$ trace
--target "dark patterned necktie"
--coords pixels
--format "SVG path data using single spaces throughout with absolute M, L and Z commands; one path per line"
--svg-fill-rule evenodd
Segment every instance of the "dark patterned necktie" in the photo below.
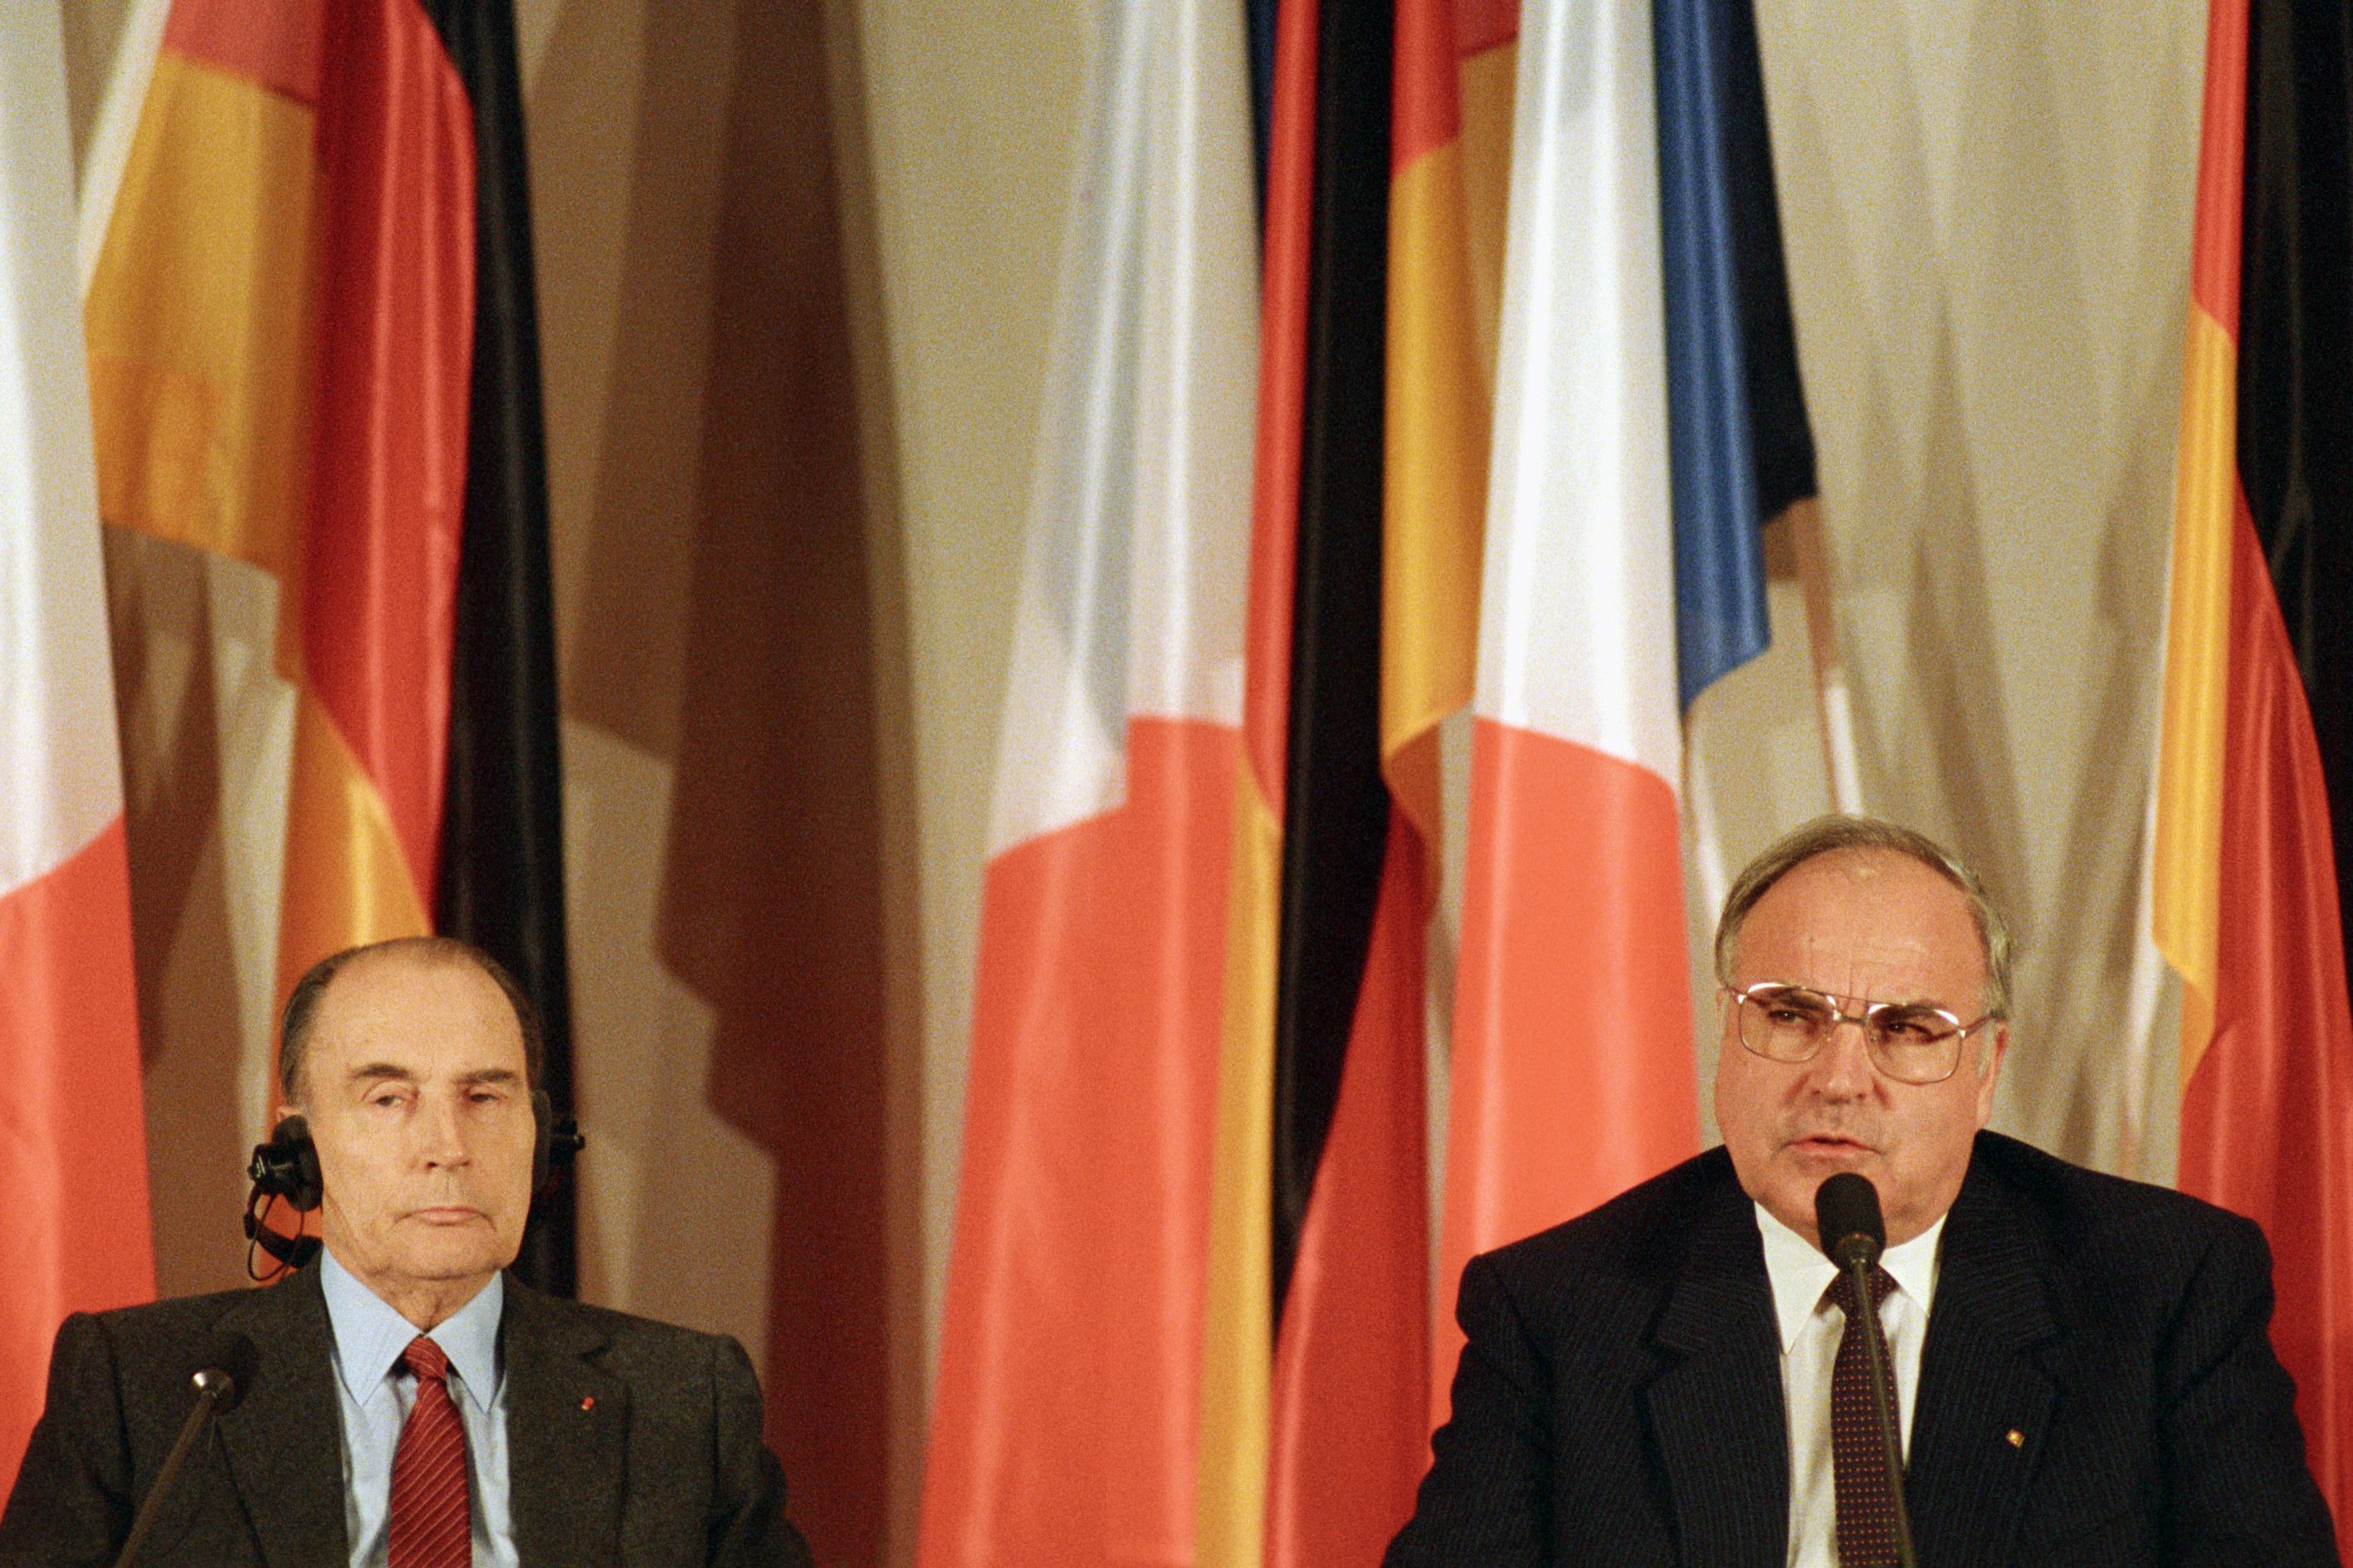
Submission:
M 1864 1333 L 1878 1334 L 1875 1317 L 1868 1327 L 1860 1320 L 1852 1277 L 1842 1271 L 1830 1288 L 1829 1296 L 1846 1316 L 1832 1370 L 1831 1411 L 1837 1541 L 1841 1568 L 1887 1568 L 1896 1563 L 1894 1506 L 1872 1403 L 1869 1356 Z M 1873 1306 L 1878 1308 L 1894 1287 L 1891 1276 L 1874 1266 L 1869 1277 Z M 1901 1416 L 1891 1359 L 1889 1364 L 1891 1407 L 1901 1433 Z
M 388 1568 L 470 1568 L 470 1514 L 465 1439 L 460 1417 L 448 1388 L 448 1358 L 440 1346 L 421 1335 L 406 1349 L 402 1360 L 417 1380 L 417 1397 L 402 1430 L 395 1456 L 389 1509 Z

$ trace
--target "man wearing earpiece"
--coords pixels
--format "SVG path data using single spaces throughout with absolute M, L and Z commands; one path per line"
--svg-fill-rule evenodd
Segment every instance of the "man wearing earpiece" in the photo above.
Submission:
M 189 1376 L 227 1334 L 254 1347 L 250 1388 L 217 1421 L 164 1498 L 140 1562 L 466 1568 L 468 1564 L 807 1564 L 807 1548 L 784 1514 L 784 1478 L 761 1439 L 762 1399 L 746 1356 L 734 1341 L 545 1297 L 508 1279 L 549 1139 L 535 1027 L 527 1001 L 493 960 L 454 939 L 416 938 L 351 950 L 314 967 L 289 998 L 281 1034 L 281 1084 L 288 1105 L 314 1150 L 324 1255 L 274 1288 L 193 1298 L 68 1319 L 56 1342 L 46 1408 L 0 1527 L 0 1563 L 111 1563 L 190 1405 Z

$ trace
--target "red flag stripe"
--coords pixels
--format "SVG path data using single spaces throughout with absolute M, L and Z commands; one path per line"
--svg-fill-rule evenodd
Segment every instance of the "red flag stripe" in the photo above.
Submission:
M 1269 141 L 1264 212 L 1258 440 L 1253 470 L 1253 517 L 1245 641 L 1244 748 L 1263 800 L 1279 806 L 1284 799 L 1293 616 L 1296 572 L 1296 520 L 1301 472 L 1313 210 L 1318 5 L 1315 0 L 1291 0 L 1280 9 L 1272 128 Z
M 319 0 L 175 0 L 166 24 L 162 47 L 307 105 L 317 101 L 322 59 Z
M 1699 1143 L 1692 1056 L 1676 1044 L 1692 1038 L 1676 801 L 1666 782 L 1646 768 L 1577 744 L 1482 718 L 1474 723 L 1468 855 L 1463 907 L 1440 1278 L 1451 1291 L 1471 1255 L 1575 1215 L 1689 1155 Z M 1441 1420 L 1462 1335 L 1449 1317 L 1440 1328 L 1430 1409 Z M 1611 1043 L 1639 1043 L 1641 1049 L 1605 1049 Z
M 323 323 L 313 442 L 313 498 L 301 569 L 301 652 L 306 680 L 384 800 L 422 907 L 431 908 L 445 764 L 455 577 L 460 533 L 473 324 L 473 165 L 471 110 L 435 28 L 413 0 L 375 0 L 332 9 L 320 136 L 320 178 L 329 204 L 321 263 Z
M 1397 6 L 1395 43 L 1396 79 L 1391 124 L 1391 168 L 1395 175 L 1422 155 L 1458 138 L 1461 118 L 1456 14 L 1476 8 L 1475 4 L 1456 5 L 1401 0 Z
M 2211 0 L 2200 151 L 2198 170 L 2189 296 L 2236 342 L 2240 326 L 2240 247 L 2247 91 L 2248 0 Z
M 2353 1550 L 2353 1007 L 2348 1001 L 2329 802 L 2306 694 L 2261 546 L 2242 497 L 2234 522 L 2228 709 L 2218 915 L 2217 989 L 2213 1036 L 2184 1089 L 2180 1112 L 2179 1186 L 2262 1223 L 2273 1248 L 2278 1309 L 2271 1328 L 2274 1347 L 2294 1378 L 2312 1469 L 2337 1513 L 2340 1540 Z
M 0 896 L 0 1059 L 6 1068 L 6 1134 L 0 1141 L 0 1256 L 9 1260 L 6 1288 L 0 1292 L 0 1494 L 13 1481 L 27 1436 L 44 1404 L 49 1350 L 58 1324 L 70 1310 L 98 1310 L 148 1299 L 154 1289 L 130 916 L 127 847 L 119 816 L 89 843 L 48 873 Z
M 1230 726 L 1138 718 L 1128 729 L 1127 800 L 1114 811 L 1014 846 L 990 863 L 985 891 L 959 1201 L 923 1504 L 923 1564 L 1095 1563 L 1111 1542 L 1139 1562 L 1189 1561 L 1194 1508 L 1193 1464 L 1211 1119 L 1220 1026 L 1219 993 L 1197 982 L 1221 963 L 1237 736 Z M 1104 1110 L 1141 1100 L 1154 1107 L 1145 1122 Z M 1135 1156 L 1139 1124 L 1152 1143 L 1149 1160 Z
M 1516 40 L 1519 33 L 1520 0 L 1458 0 L 1456 15 L 1459 54 L 1464 58 Z
M 1403 813 L 1392 810 L 1381 885 L 1335 1112 L 1320 1160 L 1274 1350 L 1271 1412 L 1266 1563 L 1272 1568 L 1374 1562 L 1408 1517 L 1428 1457 L 1423 1421 L 1428 1375 L 1426 1122 L 1424 1102 L 1424 871 L 1419 840 Z

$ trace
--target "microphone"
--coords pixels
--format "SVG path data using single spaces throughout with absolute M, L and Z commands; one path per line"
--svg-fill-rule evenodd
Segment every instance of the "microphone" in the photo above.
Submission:
M 1916 1568 L 1904 1485 L 1902 1449 L 1894 1414 L 1892 1373 L 1869 1279 L 1884 1249 L 1885 1229 L 1877 1191 L 1867 1178 L 1848 1171 L 1827 1177 L 1818 1187 L 1815 1201 L 1818 1234 L 1822 1249 L 1849 1277 L 1856 1298 L 1867 1319 L 1864 1339 L 1872 1400 L 1893 1507 L 1895 1546 L 1899 1568 Z
M 1858 1258 L 1866 1272 L 1877 1264 L 1884 1249 L 1884 1226 L 1876 1189 L 1867 1178 L 1849 1171 L 1831 1175 L 1818 1187 L 1815 1202 L 1821 1249 L 1842 1268 L 1852 1266 Z
M 258 1365 L 258 1352 L 248 1338 L 226 1330 L 214 1336 L 199 1366 L 190 1379 L 195 1400 L 145 1499 L 139 1510 L 114 1567 L 128 1568 L 152 1528 L 161 1502 L 169 1491 L 177 1472 L 208 1417 L 233 1409 L 251 1388 Z

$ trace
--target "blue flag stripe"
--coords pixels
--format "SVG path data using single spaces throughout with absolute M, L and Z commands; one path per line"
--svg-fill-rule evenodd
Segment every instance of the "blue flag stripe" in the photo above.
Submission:
M 1749 0 L 1655 0 L 1654 25 L 1680 699 L 1685 709 L 1706 685 L 1763 651 L 1770 639 L 1759 528 L 1767 515 L 1813 489 L 1813 456 L 1796 367 Z M 1760 450 L 1757 401 L 1764 403 L 1766 449 Z

